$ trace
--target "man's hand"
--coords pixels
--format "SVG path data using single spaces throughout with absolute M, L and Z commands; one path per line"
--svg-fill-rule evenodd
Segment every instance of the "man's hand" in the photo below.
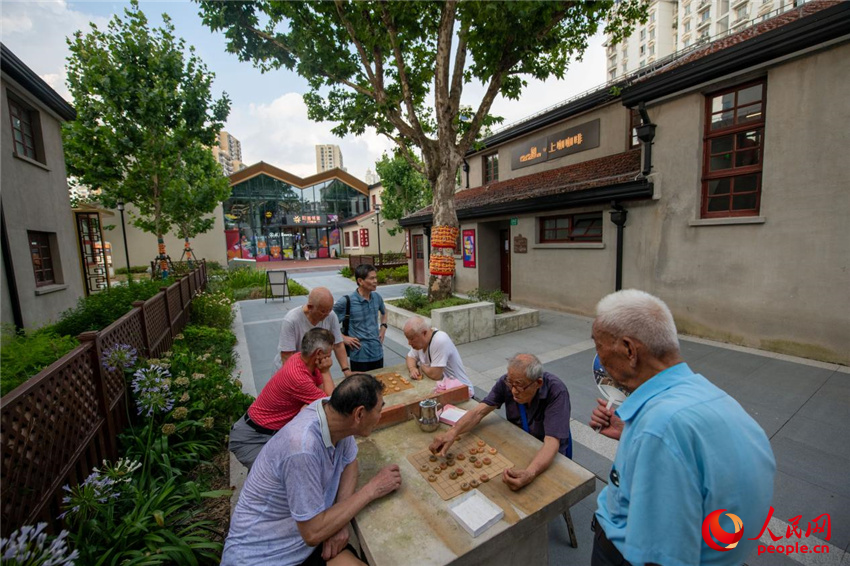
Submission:
M 349 336 L 343 336 L 343 341 L 346 346 L 355 349 L 359 349 L 361 346 L 359 339 Z
M 343 372 L 345 378 L 346 376 L 346 378 L 352 375 L 354 373 L 350 370 L 346 370 L 344 371 Z
M 333 364 L 333 359 L 329 356 L 319 361 L 317 367 L 321 373 L 327 373 L 331 368 Z
M 384 496 L 398 489 L 401 485 L 401 477 L 399 465 L 393 464 L 383 468 L 369 481 L 365 487 L 371 495 L 371 499 L 374 500 Z
M 418 366 L 414 365 L 412 368 L 408 362 L 408 370 L 410 378 L 416 380 L 421 380 L 423 376 L 420 372 Z M 407 359 L 410 360 L 410 358 Z
M 429 446 L 429 450 L 434 454 L 440 453 L 439 454 L 444 457 L 455 440 L 455 435 L 450 431 L 436 436 Z
M 623 430 L 624 424 L 622 420 L 614 414 L 614 410 L 607 407 L 607 401 L 597 397 L 597 407 L 593 410 L 591 419 L 589 424 L 595 430 L 612 439 L 619 440 Z
M 381 327 L 379 333 L 379 339 L 381 343 L 383 343 L 387 329 L 386 327 Z
M 516 491 L 532 482 L 535 478 L 534 474 L 526 469 L 511 468 L 503 470 L 502 480 L 511 490 Z
M 322 556 L 323 560 L 328 561 L 337 556 L 345 547 L 348 543 L 349 539 L 349 530 L 347 525 L 327 540 L 323 542 Z

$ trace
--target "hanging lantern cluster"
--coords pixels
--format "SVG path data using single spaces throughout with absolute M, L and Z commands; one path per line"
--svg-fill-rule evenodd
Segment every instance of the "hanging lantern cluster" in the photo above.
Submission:
M 455 248 L 459 232 L 459 228 L 450 226 L 438 226 L 432 228 L 431 235 L 431 246 L 435 248 Z

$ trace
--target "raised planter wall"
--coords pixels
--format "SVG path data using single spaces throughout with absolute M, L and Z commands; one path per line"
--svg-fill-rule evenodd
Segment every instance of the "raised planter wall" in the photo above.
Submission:
M 495 315 L 495 335 L 500 335 L 525 329 L 535 327 L 539 325 L 539 311 L 533 309 L 522 307 L 511 307 L 515 310 L 511 312 Z

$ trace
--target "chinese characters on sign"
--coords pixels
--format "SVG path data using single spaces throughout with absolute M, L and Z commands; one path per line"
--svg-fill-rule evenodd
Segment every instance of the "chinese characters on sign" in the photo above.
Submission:
M 524 143 L 512 150 L 512 169 L 517 169 L 582 151 L 598 147 L 600 143 L 600 120 L 596 119 L 543 138 L 538 138 Z
M 320 215 L 297 215 L 293 217 L 293 224 L 318 224 L 323 223 L 323 217 Z
M 366 247 L 370 246 L 369 245 L 369 229 L 367 228 L 361 228 L 360 231 L 360 242 L 361 246 Z
M 462 246 L 463 266 L 466 267 L 472 268 L 476 267 L 475 230 L 469 229 L 463 230 L 462 237 Z

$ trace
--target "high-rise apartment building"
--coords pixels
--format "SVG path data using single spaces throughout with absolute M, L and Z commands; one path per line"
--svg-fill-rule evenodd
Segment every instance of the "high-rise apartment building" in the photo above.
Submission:
M 221 165 L 225 176 L 229 176 L 235 172 L 245 168 L 245 166 L 242 161 L 241 142 L 223 129 L 219 134 L 218 139 L 218 145 L 212 148 L 213 155 Z
M 633 33 L 617 45 L 612 45 L 609 37 L 605 44 L 607 63 L 607 79 L 612 81 L 636 71 L 674 53 L 731 33 L 736 33 L 748 26 L 803 4 L 806 0 L 650 0 L 647 23 L 637 25 Z
M 316 158 L 317 172 L 320 173 L 335 168 L 339 168 L 344 170 L 343 163 L 343 158 L 339 146 L 330 144 L 315 145 L 316 153 Z
M 376 184 L 380 182 L 380 177 L 369 168 L 368 167 L 365 176 L 365 181 L 367 185 L 372 185 Z

